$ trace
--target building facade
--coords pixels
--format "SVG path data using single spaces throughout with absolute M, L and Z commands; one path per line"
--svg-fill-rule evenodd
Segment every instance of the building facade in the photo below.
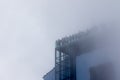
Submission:
M 103 42 L 99 39 L 105 36 L 99 36 L 104 33 L 96 31 L 93 30 L 93 31 L 82 32 L 68 37 L 62 38 L 64 39 L 58 40 L 56 41 L 55 54 L 55 68 L 47 74 L 44 76 L 44 80 L 117 80 L 117 77 L 119 77 L 114 74 L 116 74 L 115 71 L 117 71 L 114 65 L 116 65 L 114 61 L 105 49 L 104 42 Z

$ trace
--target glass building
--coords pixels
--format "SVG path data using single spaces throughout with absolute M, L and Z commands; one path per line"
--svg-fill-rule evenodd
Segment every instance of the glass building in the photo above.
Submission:
M 102 30 L 102 32 L 98 30 L 94 29 L 86 32 L 82 32 L 66 37 L 65 37 L 61 39 L 56 41 L 55 54 L 55 66 L 53 70 L 48 73 L 48 74 L 44 76 L 44 80 L 115 80 L 115 74 L 114 76 L 115 71 L 114 64 L 114 60 L 109 58 L 111 57 L 106 53 L 110 53 L 107 51 L 102 48 L 106 46 L 103 45 L 106 44 L 106 41 L 103 41 L 99 39 L 104 38 L 103 34 L 104 34 Z

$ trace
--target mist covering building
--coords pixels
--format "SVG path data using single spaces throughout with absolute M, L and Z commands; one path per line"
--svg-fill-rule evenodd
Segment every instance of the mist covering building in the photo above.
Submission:
M 54 69 L 53 69 L 44 76 L 44 80 L 117 80 L 118 76 L 115 74 L 120 74 L 115 71 L 119 71 L 115 68 L 116 63 L 113 61 L 115 61 L 111 56 L 112 51 L 110 50 L 110 46 L 108 49 L 108 47 L 111 42 L 109 41 L 109 37 L 108 33 L 111 31 L 109 30 L 106 31 L 106 29 L 103 30 L 102 28 L 93 28 L 93 29 L 83 32 L 78 33 L 67 37 L 65 37 L 56 41 L 55 54 L 55 65 Z

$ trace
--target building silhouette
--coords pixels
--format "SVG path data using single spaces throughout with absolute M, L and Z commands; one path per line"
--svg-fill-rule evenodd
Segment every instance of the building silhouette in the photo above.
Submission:
M 107 52 L 104 47 L 105 47 L 104 44 L 106 44 L 106 41 L 101 38 L 103 38 L 107 35 L 104 34 L 104 29 L 102 32 L 99 28 L 95 28 L 90 30 L 89 30 L 85 32 L 80 32 L 76 34 L 66 37 L 63 38 L 56 41 L 55 54 L 55 67 L 43 77 L 44 79 L 45 80 L 115 80 L 115 74 L 114 76 L 115 71 L 114 64 L 113 60 L 108 56 Z

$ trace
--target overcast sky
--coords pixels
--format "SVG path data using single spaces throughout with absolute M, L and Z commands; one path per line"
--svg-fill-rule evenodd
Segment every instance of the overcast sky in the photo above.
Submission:
M 55 40 L 58 40 L 57 39 L 77 32 L 99 24 L 108 23 L 115 23 L 119 22 L 120 16 L 119 17 L 120 11 L 120 1 L 118 0 L 0 0 L 0 80 L 43 80 L 42 77 L 50 70 L 54 67 L 54 54 Z

